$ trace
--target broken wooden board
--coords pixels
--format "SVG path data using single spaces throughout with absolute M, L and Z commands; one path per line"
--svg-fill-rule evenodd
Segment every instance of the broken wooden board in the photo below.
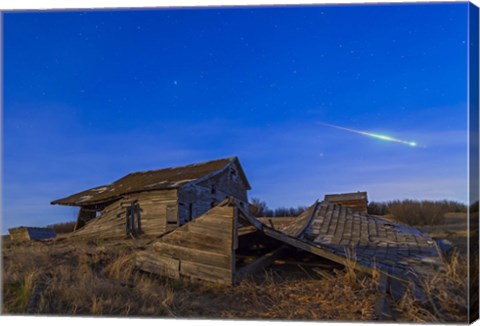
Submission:
M 148 249 L 137 254 L 136 263 L 138 268 L 152 273 L 175 278 L 182 276 L 225 284 L 232 284 L 235 271 L 235 252 L 237 233 L 236 227 L 237 223 L 237 215 L 236 204 L 225 206 L 216 206 L 196 219 L 173 231 L 164 235 Z
M 280 232 L 283 234 L 294 237 L 298 237 L 302 235 L 311 222 L 314 217 L 319 205 L 318 202 L 316 202 L 297 217 L 293 218 L 278 218 L 282 222 L 278 223 L 274 222 L 277 218 L 270 218 L 262 220 L 263 225 Z
M 138 203 L 140 210 L 140 233 L 145 236 L 154 236 L 163 234 L 167 232 L 168 218 L 168 213 L 177 216 L 177 189 L 167 189 L 126 195 L 122 198 L 104 207 L 100 212 L 100 216 L 95 218 L 91 218 L 86 222 L 84 226 L 69 234 L 69 237 L 77 239 L 96 239 L 119 238 L 128 236 L 127 227 L 127 210 L 131 207 L 133 203 Z

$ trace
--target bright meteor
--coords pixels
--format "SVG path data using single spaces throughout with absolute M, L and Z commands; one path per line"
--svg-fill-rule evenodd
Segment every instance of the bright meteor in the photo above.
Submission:
M 414 147 L 417 146 L 417 143 L 412 141 L 407 141 L 395 138 L 389 136 L 362 131 L 352 129 L 334 125 L 329 124 L 320 122 L 317 123 L 319 124 L 334 128 L 351 132 L 383 140 L 388 141 L 390 141 L 400 143 Z

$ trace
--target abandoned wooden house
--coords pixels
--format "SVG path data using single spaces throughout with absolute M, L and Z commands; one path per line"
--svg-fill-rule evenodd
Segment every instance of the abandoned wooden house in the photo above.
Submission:
M 316 202 L 297 217 L 269 218 L 254 218 L 249 209 L 247 195 L 250 186 L 238 158 L 234 157 L 179 167 L 132 173 L 108 185 L 94 188 L 52 202 L 52 204 L 80 206 L 76 228 L 71 237 L 122 237 L 126 235 L 154 235 L 159 237 L 136 253 L 136 265 L 141 270 L 174 278 L 186 277 L 232 285 L 248 275 L 276 261 L 286 253 L 298 257 L 305 254 L 324 261 L 319 266 L 336 268 L 350 266 L 362 273 L 380 273 L 383 287 L 398 299 L 410 281 L 420 285 L 422 277 L 432 275 L 442 268 L 442 259 L 435 242 L 426 234 L 413 227 L 398 224 L 367 214 L 367 192 L 361 192 L 344 194 L 326 195 L 323 202 Z M 318 275 L 333 277 L 324 270 L 316 268 Z M 296 260 L 295 264 L 301 266 L 302 262 Z
M 39 240 L 54 238 L 57 234 L 53 228 L 36 227 L 28 227 L 23 226 L 19 227 L 13 228 L 8 229 L 11 241 L 18 241 Z
M 80 207 L 75 228 L 71 236 L 95 236 L 104 238 L 122 236 L 130 234 L 136 237 L 140 234 L 151 235 L 159 235 L 172 230 L 195 219 L 209 210 L 227 197 L 234 197 L 242 207 L 247 208 L 248 202 L 247 195 L 250 185 L 237 157 L 230 157 L 191 165 L 132 173 L 108 185 L 100 186 L 54 201 L 50 204 L 76 206 Z

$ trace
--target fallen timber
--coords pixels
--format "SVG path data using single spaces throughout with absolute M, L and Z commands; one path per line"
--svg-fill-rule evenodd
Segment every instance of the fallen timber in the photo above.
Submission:
M 163 236 L 151 247 L 137 255 L 137 266 L 141 269 L 154 273 L 176 278 L 182 276 L 226 284 L 234 284 L 248 275 L 264 268 L 281 257 L 286 248 L 295 248 L 366 274 L 380 273 L 382 292 L 389 293 L 396 299 L 400 298 L 409 284 L 414 284 L 414 295 L 420 300 L 424 299 L 420 284 L 423 277 L 431 277 L 442 268 L 442 261 L 434 241 L 427 235 L 415 228 L 398 224 L 330 202 L 316 202 L 298 217 L 275 220 L 275 218 L 255 218 L 245 211 L 232 199 L 227 199 L 197 219 Z M 256 236 L 276 242 L 276 248 L 265 253 L 245 266 L 237 266 L 237 252 L 245 243 L 244 239 L 252 238 Z M 388 308 L 383 298 L 379 298 L 377 308 L 379 316 Z M 327 277 L 327 273 L 318 273 Z

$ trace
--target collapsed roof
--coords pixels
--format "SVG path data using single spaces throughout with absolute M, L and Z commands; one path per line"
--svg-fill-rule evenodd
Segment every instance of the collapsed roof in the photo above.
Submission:
M 287 223 L 282 222 L 277 226 L 274 219 L 261 219 L 262 224 L 262 230 L 266 235 L 291 245 L 342 264 L 348 259 L 355 261 L 359 270 L 368 271 L 377 268 L 392 277 L 403 279 L 407 278 L 414 279 L 420 275 L 432 275 L 441 267 L 442 263 L 435 241 L 431 237 L 414 227 L 395 223 L 361 212 L 355 211 L 345 206 L 331 203 L 324 201 L 313 205 L 303 214 Z
M 390 292 L 398 298 L 402 295 L 407 285 L 411 281 L 418 285 L 424 277 L 431 277 L 442 268 L 443 262 L 435 242 L 430 236 L 413 227 L 394 223 L 362 212 L 355 211 L 345 206 L 324 201 L 315 203 L 297 217 L 287 218 L 255 218 L 230 199 L 221 203 L 193 221 L 159 239 L 150 247 L 139 253 L 138 265 L 141 269 L 162 275 L 178 277 L 182 275 L 222 283 L 230 283 L 240 279 L 244 274 L 273 261 L 282 248 L 278 248 L 239 270 L 231 266 L 236 257 L 234 251 L 242 242 L 238 237 L 254 233 L 278 240 L 280 244 L 296 248 L 345 266 L 350 266 L 359 271 L 371 274 L 377 271 L 387 279 L 391 287 Z M 227 206 L 236 209 L 237 213 L 226 214 L 222 209 Z M 192 240 L 198 237 L 217 237 L 217 240 L 202 241 Z M 238 215 L 238 222 L 231 223 L 231 219 Z M 192 245 L 185 249 L 187 241 Z M 190 267 L 197 264 L 197 268 Z M 420 292 L 415 294 L 421 296 Z

